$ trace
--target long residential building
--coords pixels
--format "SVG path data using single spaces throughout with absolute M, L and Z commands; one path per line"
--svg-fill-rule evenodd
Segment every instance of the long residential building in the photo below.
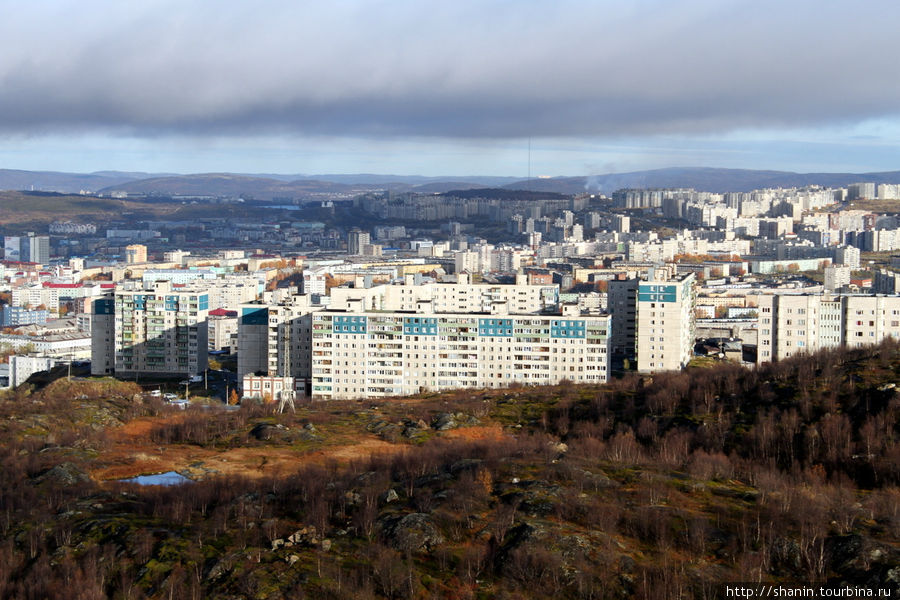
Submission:
M 341 399 L 385 397 L 459 388 L 506 387 L 512 384 L 553 384 L 565 380 L 581 383 L 599 383 L 607 381 L 608 371 L 610 316 L 481 314 L 465 313 L 348 311 L 326 310 L 312 314 L 312 397 L 319 399 Z
M 414 275 L 406 275 L 404 285 L 379 285 L 368 288 L 356 287 L 352 288 L 336 287 L 331 290 L 331 308 L 349 310 L 413 311 L 422 309 L 425 304 L 431 305 L 429 309 L 436 313 L 467 313 L 490 312 L 497 303 L 506 303 L 509 314 L 530 314 L 556 307 L 559 299 L 559 286 L 554 284 L 538 285 L 528 284 L 525 274 L 519 274 L 514 285 L 470 283 L 468 274 L 460 273 L 458 283 L 419 283 Z
M 786 294 L 759 295 L 757 363 L 762 363 L 780 360 L 796 355 L 839 346 L 856 347 L 877 344 L 887 337 L 900 338 L 900 296 L 872 295 Z

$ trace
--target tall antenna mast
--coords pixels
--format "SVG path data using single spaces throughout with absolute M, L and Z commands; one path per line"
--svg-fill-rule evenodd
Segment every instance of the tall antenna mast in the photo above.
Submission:
M 278 376 L 286 379 L 290 377 L 293 382 L 291 363 L 291 325 L 292 321 L 289 319 L 284 319 L 282 341 L 283 339 L 283 361 L 281 371 Z M 282 389 L 277 410 L 278 413 L 282 413 L 286 406 L 290 406 L 291 410 L 295 412 L 294 401 L 294 390 L 292 386 L 290 389 Z

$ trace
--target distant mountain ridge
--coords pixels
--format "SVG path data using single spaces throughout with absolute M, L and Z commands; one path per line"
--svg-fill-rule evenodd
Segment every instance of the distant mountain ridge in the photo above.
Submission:
M 510 189 L 519 189 L 574 194 L 587 191 L 593 191 L 608 194 L 620 188 L 691 188 L 701 191 L 722 193 L 727 192 L 742 192 L 775 187 L 800 187 L 812 185 L 820 185 L 828 187 L 843 187 L 856 182 L 900 183 L 900 171 L 863 173 L 798 173 L 783 171 L 734 169 L 695 167 L 660 169 L 582 177 L 565 177 L 519 181 L 505 186 Z
M 450 176 L 442 177 L 366 174 L 245 174 L 229 173 L 181 174 L 105 171 L 83 174 L 46 171 L 0 169 L 0 190 L 37 190 L 71 193 L 83 191 L 108 193 L 114 191 L 153 195 L 192 195 L 243 196 L 266 200 L 287 197 L 299 198 L 325 194 L 349 194 L 388 189 L 397 192 L 445 193 L 449 191 L 482 188 L 500 188 L 564 194 L 574 194 L 589 191 L 609 194 L 619 188 L 649 188 L 682 187 L 711 192 L 746 191 L 771 187 L 798 187 L 810 185 L 841 187 L 857 182 L 900 183 L 900 171 L 861 173 L 797 173 L 785 171 L 689 167 L 681 167 L 575 177 L 560 177 L 523 180 L 512 177 L 468 176 Z

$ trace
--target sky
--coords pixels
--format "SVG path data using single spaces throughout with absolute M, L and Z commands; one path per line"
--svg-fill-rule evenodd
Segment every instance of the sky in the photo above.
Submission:
M 437 175 L 576 176 L 679 166 L 702 166 L 815 172 L 900 170 L 900 70 L 896 38 L 900 4 L 892 0 L 850 1 L 616 0 L 363 0 L 250 2 L 163 0 L 132 2 L 0 0 L 0 168 L 86 172 L 99 171 L 289 173 L 364 173 Z

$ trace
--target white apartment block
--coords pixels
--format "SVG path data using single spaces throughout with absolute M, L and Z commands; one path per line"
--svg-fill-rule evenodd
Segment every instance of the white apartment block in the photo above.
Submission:
M 312 397 L 320 399 L 343 399 L 385 397 L 459 388 L 498 388 L 514 384 L 554 384 L 566 379 L 579 383 L 601 383 L 607 381 L 610 316 L 587 317 L 558 315 L 505 315 L 422 312 L 360 312 L 328 310 L 312 314 Z
M 173 284 L 189 284 L 199 280 L 215 280 L 218 276 L 214 271 L 203 269 L 193 269 L 189 270 L 181 269 L 146 269 L 142 275 L 142 279 L 145 286 L 151 285 L 156 282 L 161 281 L 167 281 Z
M 14 287 L 11 291 L 11 305 L 14 306 L 35 308 L 41 306 L 54 313 L 58 312 L 59 306 L 59 289 L 55 287 L 49 287 L 42 284 L 36 284 L 20 287 Z
M 795 355 L 839 346 L 856 347 L 877 344 L 887 337 L 900 338 L 900 296 L 870 295 L 785 295 L 767 294 L 759 296 L 758 331 L 758 363 L 781 360 Z
M 311 336 L 311 312 L 322 308 L 310 305 L 310 296 L 305 294 L 292 296 L 283 302 L 267 304 L 249 303 L 242 306 L 240 310 L 238 333 L 238 377 L 242 380 L 246 375 L 264 374 L 271 377 L 294 377 L 299 385 L 308 381 L 310 374 Z
M 200 374 L 207 368 L 208 334 L 208 296 L 205 290 L 198 288 L 175 288 L 168 282 L 157 282 L 151 287 L 140 289 L 117 287 L 114 294 L 115 325 L 114 342 L 115 372 L 117 376 L 128 376 L 141 373 L 154 374 Z
M 900 296 L 858 296 L 844 296 L 844 343 L 849 347 L 859 347 L 878 343 L 888 336 L 900 339 Z
M 636 307 L 636 347 L 638 372 L 651 372 L 681 370 L 691 360 L 695 338 L 695 313 L 696 293 L 694 288 L 695 276 L 692 272 L 671 277 L 664 269 L 655 269 L 648 275 L 648 281 L 639 282 Z
M 58 361 L 52 358 L 43 356 L 38 356 L 18 355 L 14 354 L 8 357 L 9 369 L 9 387 L 15 388 L 26 382 L 30 376 L 36 373 L 44 371 L 49 371 Z
M 474 273 L 481 272 L 481 257 L 480 253 L 473 251 L 459 251 L 454 254 L 454 265 L 456 273 L 469 272 Z
M 765 294 L 758 297 L 758 339 L 757 362 L 760 363 L 787 358 L 796 354 L 840 345 L 842 336 L 841 302 L 839 296 L 807 295 L 787 295 Z
M 236 311 L 227 311 L 223 309 L 215 309 L 208 312 L 208 351 L 220 351 L 224 350 L 230 352 L 237 350 L 238 317 Z
M 428 311 L 438 313 L 490 313 L 502 305 L 508 314 L 531 314 L 554 307 L 558 304 L 559 285 L 532 285 L 527 283 L 526 276 L 519 274 L 516 285 L 475 284 L 469 283 L 468 274 L 459 274 L 459 283 L 429 283 L 413 286 L 413 276 L 407 276 L 405 285 L 380 285 L 369 288 L 332 288 L 330 309 L 360 311 Z
M 858 269 L 860 265 L 860 251 L 858 248 L 851 246 L 844 246 L 836 249 L 835 260 L 836 263 L 852 267 L 854 269 Z
M 824 267 L 824 291 L 831 292 L 839 291 L 841 287 L 845 286 L 850 284 L 851 274 L 851 267 L 843 265 L 832 265 Z
M 315 270 L 307 269 L 302 271 L 303 283 L 302 292 L 305 294 L 312 294 L 325 295 L 327 291 L 326 281 L 327 279 L 327 268 L 320 268 Z
M 243 276 L 211 280 L 204 280 L 196 285 L 204 289 L 208 295 L 209 307 L 213 310 L 221 308 L 230 311 L 236 311 L 242 304 L 255 301 L 264 290 L 265 284 L 261 278 Z
M 877 187 L 877 199 L 900 199 L 900 185 L 894 184 L 879 184 Z

